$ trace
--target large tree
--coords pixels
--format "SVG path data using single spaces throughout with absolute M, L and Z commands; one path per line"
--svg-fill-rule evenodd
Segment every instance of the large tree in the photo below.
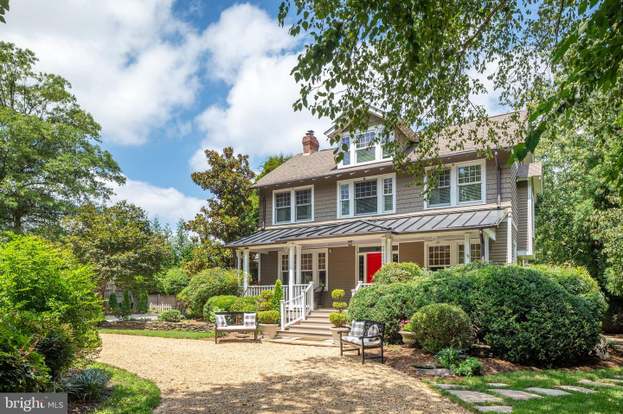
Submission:
M 412 167 L 422 172 L 423 160 L 437 157 L 437 137 L 442 133 L 449 135 L 455 147 L 460 148 L 468 139 L 476 141 L 483 148 L 495 146 L 502 137 L 526 137 L 526 142 L 516 148 L 515 155 L 518 159 L 535 148 L 544 130 L 557 128 L 553 121 L 566 114 L 569 109 L 590 99 L 595 92 L 620 89 L 623 68 L 621 64 L 623 15 L 620 0 L 457 0 L 424 2 L 416 0 L 363 1 L 283 0 L 278 17 L 283 25 L 294 14 L 294 23 L 290 29 L 292 35 L 304 34 L 305 48 L 292 72 L 295 80 L 301 84 L 300 97 L 294 104 L 295 109 L 308 108 L 312 113 L 336 119 L 338 127 L 352 131 L 366 126 L 370 106 L 379 108 L 385 113 L 385 129 L 391 132 L 401 121 L 418 129 L 417 162 Z M 516 131 L 507 124 L 491 130 L 489 136 L 478 139 L 474 134 L 447 127 L 473 121 L 485 126 L 490 123 L 484 107 L 475 102 L 474 95 L 485 92 L 485 73 L 494 88 L 500 92 L 500 103 L 515 109 L 528 108 L 531 113 L 528 125 Z M 621 93 L 612 95 L 616 103 L 621 101 Z M 396 152 L 396 161 L 401 162 L 401 151 Z
M 75 210 L 78 205 L 94 197 L 105 198 L 111 194 L 109 182 L 124 183 L 124 178 L 110 153 L 100 147 L 100 127 L 89 114 L 82 109 L 70 91 L 70 84 L 60 76 L 36 72 L 34 68 L 37 59 L 31 51 L 17 48 L 12 43 L 0 42 L 0 229 L 10 229 L 17 232 L 57 224 L 62 217 Z
M 194 250 L 192 263 L 185 267 L 192 273 L 201 268 L 221 265 L 232 265 L 232 254 L 224 248 L 224 243 L 228 243 L 250 234 L 256 229 L 258 220 L 257 197 L 253 197 L 253 191 L 251 187 L 254 174 L 249 165 L 248 156 L 240 154 L 236 155 L 231 147 L 225 147 L 222 154 L 217 151 L 209 150 L 205 151 L 209 167 L 206 171 L 192 173 L 192 180 L 204 190 L 209 191 L 212 197 L 207 200 L 207 206 L 203 207 L 193 220 L 187 222 L 187 228 L 199 235 L 202 245 Z
M 98 207 L 92 204 L 85 204 L 72 216 L 66 219 L 65 224 L 66 235 L 64 240 L 72 249 L 75 255 L 82 261 L 91 265 L 96 273 L 99 291 L 103 293 L 108 282 L 114 282 L 118 288 L 130 288 L 150 284 L 154 274 L 159 271 L 164 263 L 170 262 L 170 250 L 164 235 L 153 228 L 144 210 L 126 202 L 121 202 L 109 207 Z

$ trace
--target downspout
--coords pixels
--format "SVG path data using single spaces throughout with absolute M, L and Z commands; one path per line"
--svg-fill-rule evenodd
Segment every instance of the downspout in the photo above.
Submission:
M 498 150 L 495 150 L 494 154 L 496 166 L 496 180 L 497 202 L 497 208 L 499 209 L 501 206 L 501 170 Z

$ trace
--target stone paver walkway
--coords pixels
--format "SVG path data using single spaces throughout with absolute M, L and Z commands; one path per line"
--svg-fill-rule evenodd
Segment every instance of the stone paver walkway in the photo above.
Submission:
M 216 345 L 211 341 L 189 340 L 137 336 L 102 334 L 103 347 L 98 360 L 123 368 L 155 382 L 162 391 L 161 403 L 154 414 L 217 413 L 256 414 L 277 413 L 368 413 L 467 414 L 467 410 L 435 392 L 421 381 L 373 360 L 362 365 L 356 356 L 340 358 L 336 348 L 329 348 L 234 341 L 223 341 Z
M 555 388 L 529 387 L 522 390 L 517 390 L 506 388 L 509 384 L 501 383 L 487 383 L 490 388 L 485 392 L 477 391 L 466 389 L 458 389 L 466 387 L 459 384 L 434 384 L 440 389 L 444 390 L 465 402 L 470 404 L 474 404 L 474 408 L 480 412 L 507 413 L 512 413 L 512 405 L 496 405 L 505 400 L 491 394 L 496 394 L 512 401 L 519 401 L 549 397 L 554 398 L 563 398 L 574 393 L 582 393 L 586 394 L 598 392 L 599 389 L 615 387 L 623 387 L 623 376 L 615 376 L 615 378 L 603 378 L 597 381 L 586 379 L 579 380 L 578 383 L 595 388 L 589 388 L 577 385 L 559 385 Z

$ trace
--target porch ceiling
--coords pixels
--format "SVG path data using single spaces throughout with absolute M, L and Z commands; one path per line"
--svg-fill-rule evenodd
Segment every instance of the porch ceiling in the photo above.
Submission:
M 423 215 L 395 218 L 373 219 L 368 220 L 360 219 L 339 223 L 311 225 L 304 226 L 261 230 L 251 235 L 229 244 L 228 247 L 246 247 L 273 244 L 281 244 L 295 241 L 342 237 L 349 236 L 356 236 L 391 233 L 395 235 L 404 234 L 424 233 L 463 230 L 496 227 L 506 216 L 506 210 L 494 208 L 464 212 L 434 213 Z

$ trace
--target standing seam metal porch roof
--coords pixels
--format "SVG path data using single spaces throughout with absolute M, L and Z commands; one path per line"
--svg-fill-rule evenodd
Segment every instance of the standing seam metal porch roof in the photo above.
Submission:
M 377 219 L 358 219 L 345 222 L 294 227 L 265 229 L 226 245 L 230 247 L 245 247 L 283 243 L 291 241 L 311 240 L 336 237 L 358 236 L 369 234 L 405 234 L 486 228 L 495 227 L 505 219 L 507 213 L 505 209 L 492 208 L 465 212 L 458 212 L 438 213 L 423 215 Z

